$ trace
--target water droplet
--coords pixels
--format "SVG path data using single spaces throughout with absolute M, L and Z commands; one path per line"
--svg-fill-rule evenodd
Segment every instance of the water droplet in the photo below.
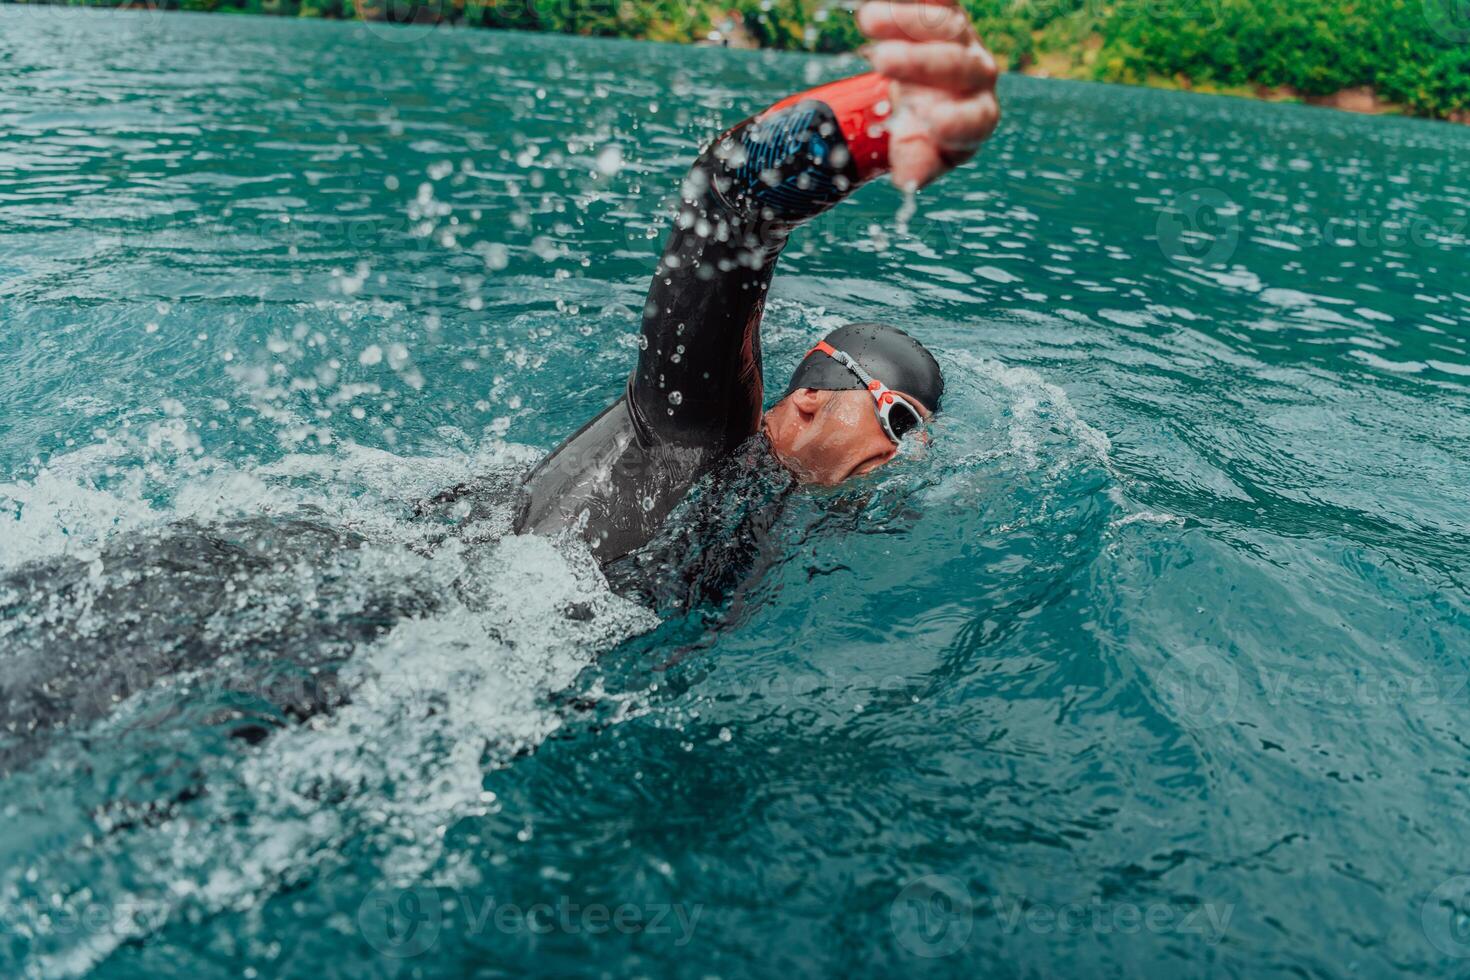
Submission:
M 917 212 L 917 196 L 915 190 L 911 187 L 903 188 L 903 198 L 895 217 L 895 226 L 897 234 L 903 238 L 909 235 L 910 222 Z
M 673 391 L 668 394 L 668 399 L 671 404 L 676 406 L 681 404 L 683 400 L 682 392 L 677 391 Z
M 600 151 L 596 159 L 596 167 L 599 173 L 605 176 L 610 177 L 616 174 L 623 168 L 623 157 L 621 147 L 616 144 L 609 144 Z

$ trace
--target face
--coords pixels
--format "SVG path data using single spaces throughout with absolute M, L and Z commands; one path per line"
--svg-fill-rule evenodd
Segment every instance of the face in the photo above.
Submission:
M 804 483 L 836 485 L 852 477 L 871 473 L 897 456 L 898 447 L 889 439 L 878 418 L 873 397 L 864 390 L 827 391 L 803 387 L 791 393 L 766 414 L 766 430 L 778 458 Z M 927 407 L 909 395 L 899 392 L 927 418 L 931 415 Z M 921 438 L 917 433 L 907 438 Z

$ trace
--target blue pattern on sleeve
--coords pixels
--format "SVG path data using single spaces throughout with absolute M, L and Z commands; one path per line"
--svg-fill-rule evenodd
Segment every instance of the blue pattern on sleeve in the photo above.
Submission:
M 796 219 L 810 217 L 837 202 L 843 195 L 834 184 L 836 173 L 829 160 L 833 142 L 820 134 L 816 110 L 808 103 L 792 106 L 750 126 L 742 136 L 746 159 L 736 171 L 737 180 L 749 196 L 781 217 Z M 772 172 L 781 173 L 782 179 L 773 185 L 761 176 Z

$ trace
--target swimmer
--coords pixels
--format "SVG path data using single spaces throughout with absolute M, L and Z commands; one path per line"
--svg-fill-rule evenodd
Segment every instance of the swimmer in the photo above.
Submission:
M 996 66 L 964 12 L 950 0 L 908 3 L 871 0 L 856 13 L 874 71 L 791 96 L 724 133 L 699 157 L 683 183 L 682 204 L 655 273 L 643 313 L 638 361 L 622 396 L 562 444 L 528 476 L 517 531 L 580 534 L 603 565 L 631 556 L 654 539 L 694 485 L 708 477 L 727 483 L 743 472 L 778 469 L 788 484 L 834 485 L 872 472 L 894 459 L 904 438 L 921 438 L 928 419 L 940 408 L 944 385 L 939 366 L 920 342 L 888 323 L 856 323 L 839 328 L 815 343 L 799 363 L 782 398 L 765 412 L 759 327 L 777 259 L 792 230 L 886 172 L 899 187 L 918 189 L 971 158 L 997 125 Z M 697 523 L 719 525 L 718 503 Z
M 800 362 L 781 400 L 764 413 L 758 328 L 776 260 L 791 231 L 885 171 L 901 186 L 921 187 L 970 158 L 996 125 L 995 66 L 962 12 L 948 3 L 893 3 L 870 2 L 857 13 L 876 71 L 795 95 L 725 133 L 698 159 L 685 183 L 685 199 L 654 278 L 642 325 L 643 349 L 624 396 L 571 437 L 526 478 L 517 530 L 584 535 L 614 588 L 666 609 L 726 598 L 755 564 L 780 502 L 799 483 L 831 485 L 878 469 L 939 410 L 944 386 L 938 365 L 918 341 L 888 324 L 856 323 L 827 334 Z M 43 752 L 51 736 L 87 725 L 165 676 L 202 670 L 233 657 L 271 678 L 287 636 L 290 660 L 312 676 L 331 671 L 358 645 L 382 637 L 401 619 L 430 615 L 446 601 L 474 602 L 412 581 L 354 586 L 361 538 L 306 518 L 260 518 L 205 528 L 183 521 L 167 529 L 123 535 L 97 559 L 111 574 L 98 584 L 88 563 L 65 558 L 35 562 L 0 577 L 0 622 L 11 629 L 0 685 L 0 774 L 20 768 Z M 450 546 L 477 552 L 509 523 L 507 482 L 489 476 L 417 504 L 420 519 L 441 519 Z M 237 737 L 254 743 L 283 722 L 332 710 L 343 694 L 328 683 L 269 694 L 218 719 Z M 254 579 L 306 569 L 321 580 L 268 616 L 221 631 L 216 619 Z M 709 494 L 689 494 L 706 477 L 717 485 Z M 684 520 L 665 520 L 681 506 Z

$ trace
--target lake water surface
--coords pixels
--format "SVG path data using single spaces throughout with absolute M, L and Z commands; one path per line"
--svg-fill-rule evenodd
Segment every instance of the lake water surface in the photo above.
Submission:
M 505 484 L 621 391 L 636 345 L 637 317 L 681 174 L 708 136 L 789 92 L 861 69 L 857 61 L 542 36 L 229 17 L 0 7 L 0 772 L 0 976 L 267 977 L 578 975 L 717 976 L 1446 976 L 1470 972 L 1470 481 L 1470 129 L 1139 89 L 1005 77 L 1002 129 L 978 159 L 925 193 L 905 230 L 894 190 L 875 186 L 797 235 L 782 262 L 764 330 L 770 390 L 820 332 L 850 319 L 890 318 L 938 350 L 950 387 L 931 449 L 843 492 L 803 494 L 782 518 L 773 562 L 726 604 L 663 621 L 611 594 L 584 558 L 506 535 L 501 497 L 427 514 L 415 502 L 476 475 Z

